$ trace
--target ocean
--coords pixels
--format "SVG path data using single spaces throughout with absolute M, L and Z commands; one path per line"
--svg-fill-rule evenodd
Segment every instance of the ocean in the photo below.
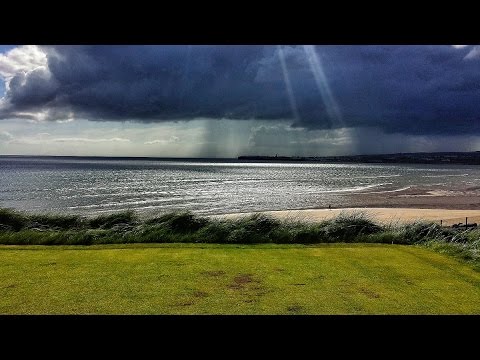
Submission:
M 480 167 L 460 165 L 354 164 L 295 163 L 265 162 L 248 162 L 236 160 L 188 159 L 144 159 L 122 158 L 56 157 L 22 157 L 0 156 L 0 207 L 36 212 L 69 213 L 89 215 L 131 209 L 144 213 L 160 213 L 176 210 L 190 210 L 203 215 L 257 211 L 316 208 L 357 206 L 352 196 L 357 194 L 374 193 L 379 195 L 406 190 L 414 186 L 437 187 L 480 186 Z

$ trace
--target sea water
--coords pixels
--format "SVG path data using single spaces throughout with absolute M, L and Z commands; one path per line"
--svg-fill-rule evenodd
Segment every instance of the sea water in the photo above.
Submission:
M 404 190 L 414 186 L 480 186 L 480 167 L 457 165 L 358 164 L 333 164 L 294 162 L 249 162 L 234 160 L 194 159 L 196 160 L 68 157 L 12 157 L 2 156 L 0 160 L 0 206 L 34 212 L 94 214 L 131 209 L 141 212 L 166 212 L 174 210 L 189 210 L 202 214 L 216 214 L 255 211 L 335 207 L 347 207 L 353 204 L 352 195 L 363 193 L 379 194 Z

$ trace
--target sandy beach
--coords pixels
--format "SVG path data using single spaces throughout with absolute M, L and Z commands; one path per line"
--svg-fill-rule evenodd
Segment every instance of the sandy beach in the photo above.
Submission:
M 456 223 L 465 223 L 465 217 L 468 217 L 468 223 L 480 223 L 480 210 L 463 210 L 441 209 L 396 208 L 344 208 L 342 209 L 313 209 L 299 210 L 277 211 L 267 211 L 262 213 L 267 214 L 279 219 L 283 219 L 307 221 L 319 221 L 328 219 L 337 216 L 342 213 L 357 212 L 364 212 L 376 220 L 384 224 L 407 223 L 422 220 L 434 221 L 440 223 L 441 219 L 443 225 L 449 226 Z M 253 214 L 251 213 L 235 213 L 233 214 L 217 215 L 216 218 L 236 218 Z
M 343 208 L 329 208 L 270 211 L 262 212 L 276 218 L 306 221 L 322 221 L 337 216 L 341 213 L 358 212 L 364 212 L 377 221 L 385 224 L 408 223 L 421 220 L 439 222 L 446 226 L 461 223 L 465 224 L 466 216 L 469 223 L 480 223 L 480 186 L 465 186 L 461 183 L 457 186 L 421 186 L 413 185 L 406 188 L 394 191 L 372 191 L 352 194 L 345 196 L 347 207 Z M 214 216 L 216 217 L 233 218 L 253 214 L 249 213 L 236 213 Z

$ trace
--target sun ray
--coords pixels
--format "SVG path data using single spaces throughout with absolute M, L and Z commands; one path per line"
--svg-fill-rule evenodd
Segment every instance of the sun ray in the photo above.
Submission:
M 333 95 L 329 85 L 327 79 L 320 61 L 313 45 L 304 45 L 303 47 L 317 86 L 323 101 L 326 108 L 327 113 L 330 119 L 336 122 L 340 127 L 344 127 L 344 123 L 340 109 Z
M 292 113 L 297 123 L 300 119 L 297 105 L 292 86 L 287 66 L 286 67 L 285 55 L 283 49 L 281 45 L 277 45 L 279 58 L 281 65 L 285 84 L 287 92 Z

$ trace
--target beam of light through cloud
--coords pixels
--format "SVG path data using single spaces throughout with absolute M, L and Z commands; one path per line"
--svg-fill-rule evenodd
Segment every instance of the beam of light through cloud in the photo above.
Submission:
M 330 119 L 340 124 L 339 128 L 344 126 L 341 112 L 337 103 L 333 95 L 324 72 L 320 61 L 313 45 L 304 45 L 303 47 L 312 72 L 318 89 L 320 93 Z
M 465 135 L 420 135 L 388 134 L 377 128 L 309 129 L 296 127 L 292 128 L 289 120 L 274 123 L 268 120 L 259 121 L 202 119 L 189 122 L 167 123 L 147 123 L 125 122 L 125 126 L 104 122 L 77 121 L 61 124 L 50 122 L 30 123 L 8 120 L 0 123 L 0 154 L 39 155 L 119 156 L 194 157 L 214 157 L 223 158 L 252 155 L 319 156 L 422 151 L 471 151 L 480 150 L 480 139 L 473 134 Z
M 290 106 L 292 110 L 292 114 L 297 122 L 301 120 L 299 115 L 298 108 L 294 94 L 287 66 L 285 60 L 285 55 L 282 46 L 278 44 L 277 48 L 278 50 L 278 54 L 282 70 L 284 80 L 286 89 L 288 95 Z
M 465 57 L 464 59 L 467 60 L 480 59 L 480 46 L 475 46 Z
M 468 53 L 465 55 L 464 60 L 467 60 L 480 59 L 480 46 L 478 45 L 452 45 L 455 49 L 459 49 L 470 48 Z

